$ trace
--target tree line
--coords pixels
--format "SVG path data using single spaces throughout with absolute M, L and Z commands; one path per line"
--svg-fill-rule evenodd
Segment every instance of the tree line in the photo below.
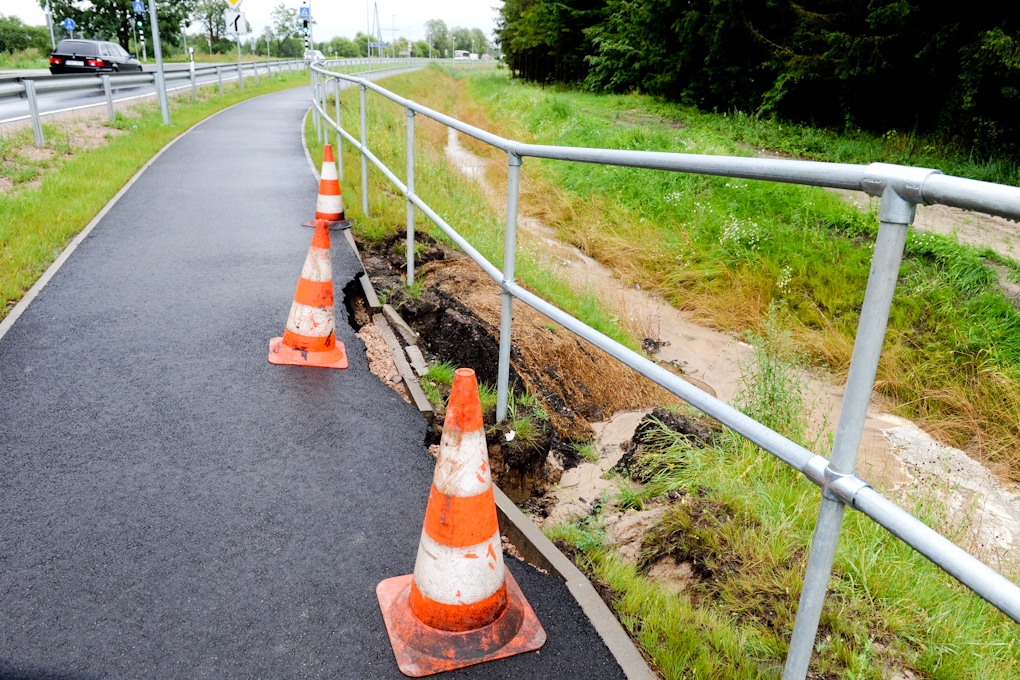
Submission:
M 598 92 L 641 92 L 719 112 L 737 110 L 836 128 L 861 128 L 881 133 L 892 130 L 938 135 L 988 156 L 1020 156 L 1020 4 L 975 0 L 974 4 L 933 0 L 505 0 L 495 35 L 513 75 L 535 82 L 572 84 Z
M 198 52 L 228 54 L 237 49 L 234 38 L 226 34 L 224 11 L 230 7 L 226 0 L 156 0 L 161 38 L 166 53 L 173 53 L 183 48 L 186 42 Z M 135 16 L 132 11 L 132 0 L 48 0 L 56 21 L 70 17 L 76 24 L 75 34 L 82 37 L 115 41 L 129 52 L 140 53 L 134 22 L 140 19 L 143 23 L 142 34 L 149 35 L 149 15 Z M 304 46 L 299 30 L 298 9 L 281 2 L 272 10 L 269 31 L 253 31 L 250 23 L 244 43 L 245 51 L 282 58 L 297 58 L 303 56 Z M 480 54 L 488 53 L 491 46 L 485 33 L 479 28 L 449 27 L 442 19 L 434 19 L 426 22 L 424 38 L 412 43 L 412 57 L 453 57 L 453 50 L 471 50 Z M 44 27 L 25 26 L 19 18 L 0 15 L 0 52 L 13 52 L 33 47 L 44 53 L 50 49 L 48 30 Z M 369 36 L 359 31 L 353 39 L 337 36 L 325 41 L 317 41 L 314 46 L 328 56 L 345 57 L 368 57 Z M 392 38 L 396 54 L 407 49 L 407 37 Z M 186 35 L 184 29 L 193 22 L 203 27 L 200 34 Z M 47 0 L 37 0 L 45 8 Z M 58 34 L 63 38 L 63 29 L 57 28 Z

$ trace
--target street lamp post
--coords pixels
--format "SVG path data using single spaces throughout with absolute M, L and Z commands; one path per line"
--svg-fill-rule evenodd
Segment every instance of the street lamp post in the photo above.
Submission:
M 157 11 L 155 0 L 149 0 L 150 19 L 152 27 L 152 34 L 154 45 L 154 51 L 157 68 L 156 74 L 157 94 L 159 100 L 164 124 L 170 125 L 170 116 L 168 104 L 159 32 Z

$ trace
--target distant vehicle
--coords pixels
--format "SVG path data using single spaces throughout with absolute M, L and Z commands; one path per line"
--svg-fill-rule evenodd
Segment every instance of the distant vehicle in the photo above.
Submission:
M 467 50 L 454 50 L 454 60 L 470 60 L 470 52 Z
M 73 39 L 66 39 L 61 41 L 50 55 L 49 60 L 50 65 L 49 69 L 52 74 L 87 73 L 130 71 L 142 71 L 142 66 L 140 62 L 116 43 L 102 41 Z
M 325 59 L 325 58 L 322 52 L 318 50 L 306 50 L 304 54 L 304 59 L 306 62 L 317 61 L 321 61 Z
M 487 53 L 481 55 L 481 60 L 487 61 L 490 60 L 490 55 Z
M 478 60 L 480 56 L 476 53 L 470 53 L 469 56 L 469 60 Z

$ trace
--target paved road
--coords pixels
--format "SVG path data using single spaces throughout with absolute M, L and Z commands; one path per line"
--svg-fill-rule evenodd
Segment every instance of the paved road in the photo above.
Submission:
M 40 93 L 38 97 L 40 111 L 44 114 L 91 105 L 105 105 L 105 95 L 101 90 L 92 92 L 62 92 Z M 26 118 L 30 113 L 28 101 L 24 99 L 7 99 L 0 102 L 0 125 Z M 122 101 L 155 94 L 155 88 L 149 85 L 113 90 L 114 101 Z M 223 63 L 223 78 L 225 83 L 235 83 L 237 79 L 235 67 L 237 63 Z M 190 80 L 169 80 L 168 85 L 173 91 L 190 89 Z M 212 84 L 218 82 L 215 74 L 209 75 L 198 75 L 196 79 L 199 84 Z M 189 71 L 189 64 L 173 63 L 164 65 L 167 71 Z M 266 66 L 259 61 L 260 78 L 266 76 Z M 251 83 L 254 77 L 250 68 L 246 70 L 246 82 Z M 149 64 L 143 68 L 148 72 L 155 72 L 155 65 Z M 42 77 L 48 77 L 48 71 L 42 71 Z M 210 64 L 198 64 L 199 69 Z M 277 73 L 277 66 L 273 65 L 273 73 Z M 26 73 L 17 75 L 24 77 L 32 74 Z
M 299 126 L 310 96 L 304 87 L 248 101 L 197 127 L 164 154 L 106 215 L 0 343 L 0 678 L 399 678 L 373 591 L 380 579 L 411 572 L 434 462 L 423 446 L 425 425 L 421 416 L 369 373 L 363 347 L 339 314 L 338 335 L 350 352 L 350 369 L 344 372 L 272 366 L 266 360 L 268 339 L 282 330 L 312 232 L 298 226 L 314 206 L 316 187 L 300 147 Z M 509 563 L 550 636 L 541 651 L 460 671 L 455 678 L 621 678 L 621 672 L 560 581 L 509 558 Z M 337 292 L 356 274 L 357 262 L 341 237 L 333 245 Z

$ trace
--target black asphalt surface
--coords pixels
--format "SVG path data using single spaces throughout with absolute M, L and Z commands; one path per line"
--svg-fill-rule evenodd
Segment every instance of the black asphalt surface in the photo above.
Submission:
M 304 88 L 269 95 L 237 106 L 195 128 L 167 151 L 118 202 L 2 339 L 0 350 L 0 678 L 399 678 L 374 592 L 379 580 L 412 571 L 434 462 L 424 447 L 425 423 L 420 414 L 368 372 L 363 343 L 354 336 L 338 298 L 338 335 L 351 355 L 348 371 L 272 366 L 267 361 L 268 340 L 282 332 L 312 231 L 299 226 L 315 206 L 316 186 L 302 151 L 299 128 L 310 93 Z M 451 678 L 622 678 L 621 671 L 560 580 L 509 558 L 508 562 L 550 637 L 541 651 L 458 671 Z M 336 294 L 359 268 L 343 237 L 333 243 Z

